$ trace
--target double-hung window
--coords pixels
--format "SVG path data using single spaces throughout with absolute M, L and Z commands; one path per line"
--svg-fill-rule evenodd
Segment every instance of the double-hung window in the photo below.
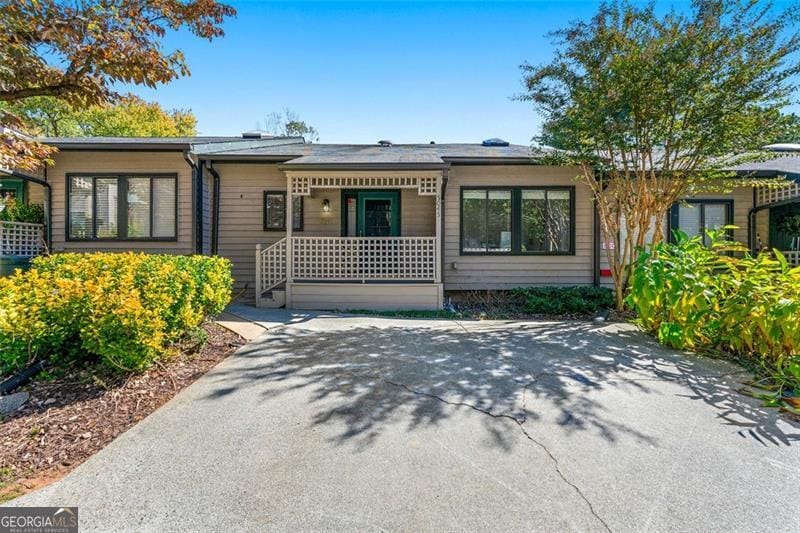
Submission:
M 709 230 L 715 230 L 732 223 L 733 217 L 733 202 L 729 200 L 685 200 L 673 205 L 670 215 L 670 225 L 672 230 L 678 229 L 691 237 L 702 235 L 704 243 L 709 246 L 711 241 L 706 233 Z
M 287 194 L 283 191 L 265 191 L 263 204 L 264 220 L 264 231 L 282 231 L 286 230 L 286 200 Z M 292 229 L 295 231 L 302 231 L 304 215 L 303 212 L 303 196 L 293 196 L 292 212 L 293 224 Z
M 540 187 L 478 188 L 461 188 L 461 254 L 508 254 L 512 255 L 529 254 L 574 254 L 574 187 Z
M 68 180 L 68 237 L 72 240 L 175 240 L 177 233 L 177 178 L 173 175 L 69 175 Z

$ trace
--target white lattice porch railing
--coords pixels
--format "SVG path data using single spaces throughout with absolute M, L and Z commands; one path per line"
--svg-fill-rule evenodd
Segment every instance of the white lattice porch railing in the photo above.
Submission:
M 258 246 L 257 255 L 258 279 L 259 283 L 257 290 L 262 293 L 269 290 L 286 281 L 287 265 L 287 239 L 283 238 L 272 245 L 262 250 Z
M 789 264 L 794 267 L 800 266 L 800 251 L 783 251 L 782 253 L 786 258 Z
M 34 257 L 41 254 L 44 248 L 43 233 L 43 224 L 0 221 L 0 256 Z
M 292 237 L 292 278 L 296 281 L 305 280 L 324 281 L 434 281 L 436 277 L 436 237 Z
M 764 186 L 757 188 L 756 199 L 756 206 L 765 205 L 783 201 L 798 197 L 800 197 L 800 183 L 794 182 L 790 184 L 782 187 L 766 187 Z

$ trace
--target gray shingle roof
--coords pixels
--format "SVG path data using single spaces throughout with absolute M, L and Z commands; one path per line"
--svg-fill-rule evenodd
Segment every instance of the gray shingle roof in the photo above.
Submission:
M 784 156 L 764 161 L 747 163 L 736 166 L 731 169 L 741 173 L 753 173 L 757 176 L 769 177 L 770 176 L 785 175 L 789 178 L 796 179 L 800 178 L 800 153 Z
M 304 142 L 302 137 L 277 137 L 261 139 L 245 139 L 240 136 L 205 136 L 183 137 L 115 137 L 46 137 L 37 139 L 41 142 L 63 149 L 121 149 L 140 150 L 163 149 L 185 150 L 195 146 L 200 147 L 218 146 L 223 147 L 228 145 L 249 146 L 255 143 L 269 144 L 300 143 Z
M 62 149 L 89 149 L 148 150 L 159 149 L 190 150 L 199 157 L 217 160 L 234 160 L 238 159 L 280 161 L 291 167 L 318 165 L 329 165 L 333 166 L 383 164 L 412 165 L 443 165 L 450 161 L 527 161 L 533 158 L 529 147 L 521 145 L 497 146 L 484 146 L 478 143 L 424 144 L 400 144 L 388 146 L 379 146 L 375 144 L 306 144 L 302 137 L 279 137 L 260 139 L 248 139 L 240 137 L 201 137 L 164 138 L 134 137 L 73 137 L 43 138 L 39 140 Z
M 513 144 L 506 147 L 488 147 L 477 144 L 402 144 L 389 146 L 338 144 L 293 144 L 280 146 L 238 147 L 222 150 L 210 146 L 202 152 L 204 156 L 229 159 L 244 158 L 282 158 L 287 161 L 286 166 L 366 164 L 442 164 L 450 160 L 524 159 L 531 159 L 530 147 Z

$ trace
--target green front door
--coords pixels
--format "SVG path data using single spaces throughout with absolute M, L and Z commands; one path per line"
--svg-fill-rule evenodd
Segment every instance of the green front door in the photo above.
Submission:
M 393 236 L 400 236 L 399 192 L 395 191 L 359 191 L 357 195 L 358 208 L 357 213 L 357 235 L 370 237 Z

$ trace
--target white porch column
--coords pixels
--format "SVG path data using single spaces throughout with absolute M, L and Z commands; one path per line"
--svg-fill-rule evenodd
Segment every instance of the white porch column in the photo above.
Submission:
M 294 225 L 294 214 L 291 212 L 294 205 L 294 195 L 292 191 L 292 186 L 293 178 L 287 175 L 286 180 L 286 280 L 287 284 L 292 281 L 294 281 L 292 264 L 294 256 L 292 237 L 292 228 Z
M 442 211 L 441 204 L 442 200 L 441 196 L 442 184 L 442 177 L 440 174 L 436 179 L 435 212 L 435 238 L 435 267 L 434 280 L 437 284 L 442 283 L 441 276 L 441 267 L 443 258 L 441 257 L 442 231 Z
M 262 253 L 261 244 L 257 242 L 255 255 L 256 267 L 255 292 L 255 299 L 256 307 L 261 307 L 262 285 Z
M 286 259 L 287 263 L 286 268 L 286 285 L 285 289 L 286 299 L 286 308 L 290 308 L 292 300 L 291 293 L 291 284 L 293 281 L 293 242 L 292 238 L 293 224 L 293 178 L 287 174 L 286 214 Z

